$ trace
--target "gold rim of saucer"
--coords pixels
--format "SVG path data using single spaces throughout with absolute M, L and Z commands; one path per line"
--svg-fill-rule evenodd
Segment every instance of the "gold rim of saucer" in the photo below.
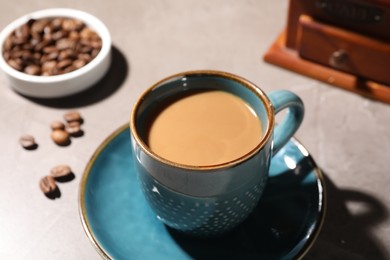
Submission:
M 194 70 L 179 73 L 172 75 L 161 80 L 154 84 L 141 94 L 134 105 L 131 113 L 130 122 L 131 135 L 133 136 L 136 142 L 141 148 L 147 154 L 158 161 L 175 167 L 193 170 L 211 170 L 230 167 L 241 163 L 251 157 L 264 147 L 271 137 L 274 126 L 274 108 L 271 102 L 264 92 L 256 85 L 248 80 L 237 75 L 226 72 L 214 70 Z M 150 149 L 141 138 L 136 130 L 135 116 L 138 111 L 138 107 L 146 96 L 157 88 L 162 84 L 180 77 L 190 76 L 193 75 L 205 75 L 216 76 L 232 80 L 238 82 L 251 91 L 262 101 L 267 112 L 268 122 L 265 133 L 256 147 L 250 151 L 236 159 L 224 163 L 212 165 L 195 166 L 177 163 L 166 159 L 158 155 L 152 151 Z
M 306 242 L 303 246 L 301 250 L 297 253 L 296 258 L 300 260 L 303 259 L 313 246 L 319 235 L 322 229 L 325 219 L 327 208 L 327 191 L 325 183 L 324 175 L 306 148 L 296 137 L 292 137 L 291 139 L 300 150 L 305 152 L 312 162 L 314 162 L 314 170 L 317 177 L 317 185 L 319 189 L 318 194 L 319 192 L 319 199 L 320 209 L 316 218 L 318 222 L 315 226 L 311 236 L 309 236 Z

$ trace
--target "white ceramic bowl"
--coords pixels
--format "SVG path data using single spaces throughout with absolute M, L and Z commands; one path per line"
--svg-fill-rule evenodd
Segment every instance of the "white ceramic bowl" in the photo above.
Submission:
M 110 66 L 111 60 L 111 38 L 107 27 L 97 18 L 85 12 L 73 9 L 59 8 L 47 9 L 34 12 L 21 17 L 12 22 L 1 31 L 0 36 L 0 67 L 6 79 L 13 88 L 18 92 L 27 96 L 42 98 L 52 98 L 68 96 L 84 90 L 100 80 L 105 74 Z M 77 19 L 82 21 L 99 35 L 102 41 L 102 48 L 96 57 L 84 66 L 74 71 L 59 75 L 47 76 L 40 76 L 30 75 L 16 70 L 7 64 L 3 56 L 3 44 L 7 37 L 17 28 L 24 24 L 31 19 L 51 18 L 52 17 L 65 17 Z

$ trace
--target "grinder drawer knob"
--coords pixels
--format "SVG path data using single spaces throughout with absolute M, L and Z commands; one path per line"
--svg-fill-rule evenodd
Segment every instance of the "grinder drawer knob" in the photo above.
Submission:
M 331 55 L 329 59 L 329 64 L 333 67 L 339 68 L 346 64 L 346 62 L 348 58 L 348 54 L 344 50 L 340 49 L 341 50 L 334 51 Z

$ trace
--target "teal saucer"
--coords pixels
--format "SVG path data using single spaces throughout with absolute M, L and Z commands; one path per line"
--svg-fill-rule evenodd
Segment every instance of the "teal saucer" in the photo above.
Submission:
M 101 256 L 108 259 L 257 259 L 286 259 L 301 258 L 311 247 L 320 231 L 325 216 L 325 196 L 323 176 L 306 149 L 294 138 L 273 157 L 267 187 L 256 209 L 240 226 L 221 237 L 204 239 L 188 237 L 169 228 L 158 220 L 147 204 L 137 183 L 136 170 L 133 161 L 129 128 L 125 124 L 108 137 L 95 152 L 87 166 L 80 183 L 80 213 L 83 226 L 87 235 Z

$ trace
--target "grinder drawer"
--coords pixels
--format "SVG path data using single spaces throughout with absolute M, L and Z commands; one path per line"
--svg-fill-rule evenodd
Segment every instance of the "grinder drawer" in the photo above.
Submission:
M 297 40 L 297 51 L 302 58 L 316 62 L 330 67 L 356 75 L 363 78 L 378 81 L 383 83 L 390 84 L 390 43 L 365 36 L 340 28 L 321 23 L 306 15 L 301 15 L 299 21 Z

